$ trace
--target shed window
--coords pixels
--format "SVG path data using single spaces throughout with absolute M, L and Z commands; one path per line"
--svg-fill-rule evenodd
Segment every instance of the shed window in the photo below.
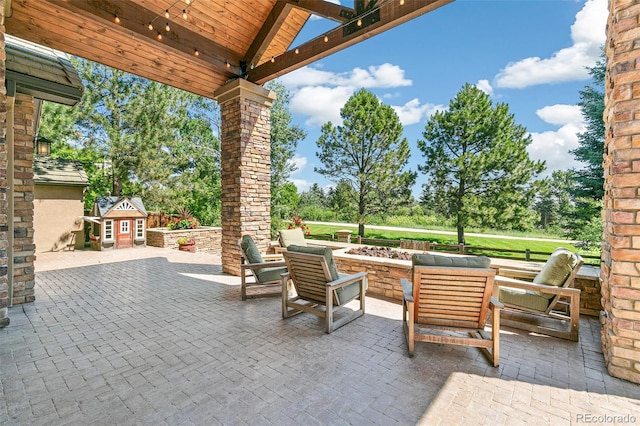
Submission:
M 145 236 L 144 233 L 145 229 L 144 228 L 144 219 L 136 219 L 135 230 L 135 238 L 138 240 L 144 240 Z
M 130 232 L 130 221 L 128 220 L 121 220 L 120 223 L 120 234 L 129 234 Z
M 113 241 L 114 237 L 113 232 L 113 220 L 105 220 L 104 223 L 104 236 L 103 241 Z

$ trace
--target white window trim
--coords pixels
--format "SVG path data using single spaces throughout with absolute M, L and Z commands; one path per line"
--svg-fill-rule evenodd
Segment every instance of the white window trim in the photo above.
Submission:
M 129 219 L 121 219 L 119 222 L 120 226 L 119 233 L 120 235 L 125 234 L 131 234 L 131 220 Z
M 144 227 L 145 222 L 144 219 L 136 219 L 135 222 L 135 232 L 134 236 L 135 240 L 144 240 L 145 238 L 145 225 Z M 142 230 L 142 234 L 138 236 L 138 230 Z
M 104 242 L 113 242 L 114 240 L 114 220 L 110 219 L 106 219 L 103 223 L 103 231 L 102 233 Z M 109 237 L 108 238 L 107 231 L 107 224 L 110 223 L 111 232 L 111 236 Z

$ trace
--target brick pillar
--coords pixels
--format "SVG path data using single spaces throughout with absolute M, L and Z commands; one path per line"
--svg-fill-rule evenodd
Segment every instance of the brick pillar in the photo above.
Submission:
M 606 137 L 604 153 L 604 168 L 605 188 L 603 217 L 604 228 L 601 271 L 603 311 L 601 317 L 603 351 L 609 374 L 640 384 L 640 66 L 639 31 L 640 5 L 631 0 L 609 0 L 608 40 L 605 48 L 607 57 L 607 72 L 605 80 L 605 109 Z
M 5 64 L 6 58 L 5 47 L 4 4 L 4 0 L 0 0 L 0 328 L 9 324 L 8 309 L 8 279 L 7 274 L 8 220 L 7 211 L 8 206 L 7 199 L 7 154 L 6 137 L 7 125 L 6 121 L 7 111 L 7 100 L 5 82 Z
M 237 243 L 242 234 L 250 234 L 260 249 L 264 252 L 270 237 L 270 108 L 275 97 L 273 92 L 245 80 L 237 79 L 215 91 L 215 98 L 220 105 L 222 122 L 221 132 L 222 194 L 221 198 L 222 246 L 222 264 L 224 272 L 236 275 L 240 275 L 240 250 Z
M 14 135 L 13 156 L 14 160 L 13 193 L 14 200 L 13 221 L 14 226 L 13 255 L 13 304 L 18 304 L 35 301 L 34 288 L 35 281 L 34 274 L 35 247 L 34 240 L 34 171 L 33 167 L 34 139 L 33 129 L 34 111 L 34 101 L 32 97 L 24 94 L 17 94 L 14 105 L 14 119 L 13 123 Z

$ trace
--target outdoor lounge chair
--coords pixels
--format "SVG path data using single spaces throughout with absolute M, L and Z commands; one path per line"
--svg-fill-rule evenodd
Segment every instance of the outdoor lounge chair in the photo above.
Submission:
M 283 254 L 289 272 L 282 279 L 282 317 L 286 318 L 304 311 L 316 315 L 325 320 L 325 329 L 327 333 L 331 332 L 365 313 L 365 294 L 367 286 L 367 272 L 362 272 L 350 275 L 338 274 L 333 257 L 331 249 L 323 247 L 310 247 L 290 245 Z M 337 307 L 342 306 L 357 298 L 361 301 L 359 310 L 341 309 L 346 312 L 339 318 L 334 318 Z M 290 278 L 296 292 L 296 296 L 290 296 L 288 292 L 287 281 Z
M 307 244 L 304 233 L 301 228 L 293 228 L 291 229 L 280 230 L 278 233 L 280 246 L 284 249 L 287 249 L 288 245 L 307 246 Z
M 572 287 L 578 271 L 584 262 L 583 257 L 564 248 L 560 248 L 554 251 L 538 274 L 531 272 L 507 269 L 500 269 L 499 274 L 496 278 L 496 288 L 493 293 L 505 306 L 503 325 L 575 341 L 579 341 L 580 290 Z
M 428 342 L 479 347 L 496 368 L 499 363 L 500 302 L 491 297 L 496 270 L 489 268 L 490 262 L 489 258 L 482 256 L 444 256 L 428 254 L 413 254 L 412 259 L 413 269 L 411 282 L 406 279 L 401 280 L 403 292 L 403 324 L 410 358 L 414 355 L 414 345 L 416 341 Z M 490 335 L 484 329 L 490 308 L 492 312 L 492 327 Z
M 261 255 L 252 238 L 248 235 L 243 235 L 238 243 L 243 253 L 240 260 L 241 264 L 241 297 L 243 301 L 249 298 L 273 296 L 279 296 L 281 287 L 281 275 L 287 272 L 284 260 L 276 261 L 264 261 L 268 259 L 282 259 L 281 256 L 274 257 L 273 255 Z M 249 270 L 254 275 L 254 282 L 247 281 L 247 274 Z M 251 293 L 247 292 L 251 288 Z

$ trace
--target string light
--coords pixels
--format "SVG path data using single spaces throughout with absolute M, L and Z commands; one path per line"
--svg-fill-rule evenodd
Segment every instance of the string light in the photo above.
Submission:
M 165 18 L 169 19 L 170 18 L 170 14 L 169 9 L 166 9 L 164 14 Z
M 153 31 L 153 27 L 154 28 L 152 23 L 150 22 L 149 21 L 148 28 L 150 31 Z
M 195 49 L 194 52 L 194 54 L 197 58 L 200 54 L 201 53 L 197 50 L 199 49 Z
M 405 1 L 403 0 L 399 0 L 399 3 L 401 6 L 404 5 Z
M 185 0 L 185 2 L 188 6 L 189 5 L 191 4 L 191 0 Z
M 273 55 L 271 58 L 271 62 L 274 63 L 275 61 L 275 59 Z
M 230 68 L 231 66 L 231 65 L 227 60 L 225 63 L 226 68 Z
M 359 19 L 357 21 L 357 26 L 360 27 L 362 26 L 362 21 L 363 20 Z
M 156 37 L 158 41 L 161 41 L 162 39 L 163 38 L 161 33 L 157 33 L 157 36 Z
M 116 15 L 115 14 L 114 22 L 118 24 L 121 22 L 119 17 Z
M 295 54 L 299 54 L 299 50 L 297 47 L 295 50 Z
M 186 9 L 183 9 L 182 14 L 183 19 L 187 20 L 186 19 L 188 18 L 187 11 Z
M 171 29 L 169 23 L 167 23 L 165 27 L 165 30 L 168 32 L 170 32 Z
M 328 42 L 328 36 L 325 35 L 324 37 L 324 41 L 325 43 Z

